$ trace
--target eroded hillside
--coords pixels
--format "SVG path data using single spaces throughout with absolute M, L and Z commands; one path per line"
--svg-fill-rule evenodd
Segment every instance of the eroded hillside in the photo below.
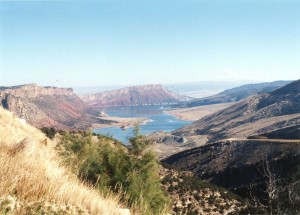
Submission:
M 300 80 L 298 80 L 289 84 L 270 93 L 257 94 L 249 97 L 243 100 L 213 114 L 206 116 L 195 122 L 191 125 L 174 132 L 177 135 L 184 134 L 189 135 L 194 134 L 199 135 L 210 135 L 210 142 L 212 142 L 224 138 L 228 138 L 232 137 L 237 138 L 244 138 L 250 135 L 254 135 L 289 126 L 300 125 Z
M 188 170 L 194 173 L 199 178 L 228 189 L 251 201 L 253 205 L 263 204 L 267 208 L 268 214 L 272 214 L 273 210 L 280 214 L 285 211 L 289 214 L 297 214 L 300 210 L 299 206 L 300 150 L 300 140 L 286 140 L 252 139 L 250 140 L 226 140 L 184 151 L 166 158 L 163 162 L 170 165 L 174 168 Z
M 25 119 L 30 124 L 36 127 L 53 127 L 63 129 L 86 129 L 94 123 L 108 123 L 107 121 L 96 118 L 97 112 L 84 103 L 78 96 L 74 94 L 71 88 L 41 87 L 35 84 L 29 84 L 20 86 L 0 88 L 0 98 L 2 107 L 16 114 L 20 118 Z

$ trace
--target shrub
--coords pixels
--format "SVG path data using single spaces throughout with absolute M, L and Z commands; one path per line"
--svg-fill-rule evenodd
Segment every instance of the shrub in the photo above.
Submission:
M 57 132 L 56 131 L 54 128 L 43 127 L 42 129 L 41 127 L 41 131 L 46 134 L 47 137 L 51 139 L 53 139 L 55 136 Z
M 129 139 L 130 146 L 129 148 L 131 153 L 137 156 L 139 156 L 146 148 L 150 143 L 149 140 L 146 140 L 143 135 L 140 134 L 140 131 L 138 126 L 135 126 L 134 131 L 133 129 L 134 135 L 134 136 L 130 138 Z
M 168 207 L 169 201 L 162 190 L 160 183 L 158 164 L 154 156 L 151 152 L 141 153 L 141 147 L 136 145 L 128 150 L 117 142 L 110 138 L 99 136 L 97 141 L 92 141 L 92 133 L 85 135 L 67 134 L 62 137 L 62 144 L 65 150 L 63 154 L 67 159 L 68 163 L 72 166 L 74 171 L 77 172 L 80 179 L 92 184 L 102 191 L 113 191 L 117 193 L 123 193 L 122 200 L 127 203 L 132 207 L 136 207 L 140 214 L 159 214 Z M 130 139 L 136 143 L 141 141 L 143 137 L 136 136 Z

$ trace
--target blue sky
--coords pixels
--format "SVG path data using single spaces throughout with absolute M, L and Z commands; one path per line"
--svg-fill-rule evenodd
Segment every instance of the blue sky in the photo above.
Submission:
M 194 81 L 255 80 L 267 81 L 278 80 L 298 79 L 300 72 L 300 1 L 240 0 L 221 1 L 181 0 L 102 0 L 98 1 L 0 1 L 0 86 L 34 83 L 67 87 L 113 85 L 130 85 L 154 83 L 169 83 Z

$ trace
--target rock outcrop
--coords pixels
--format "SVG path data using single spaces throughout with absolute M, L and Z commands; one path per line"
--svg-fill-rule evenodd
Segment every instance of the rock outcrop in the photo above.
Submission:
M 185 96 L 181 96 L 167 90 L 161 85 L 145 85 L 143 86 L 138 86 L 128 87 L 117 90 L 110 91 L 94 94 L 90 94 L 81 96 L 82 100 L 91 105 L 95 107 L 101 107 L 122 106 L 130 106 L 149 105 L 153 105 L 170 104 L 189 99 L 189 98 Z
M 0 87 L 0 105 L 14 113 L 20 118 L 25 119 L 30 124 L 36 127 L 54 127 L 58 129 L 85 129 L 93 123 L 104 123 L 95 117 L 97 112 L 84 103 L 78 96 L 74 94 L 72 89 L 70 88 L 42 87 L 35 84 L 29 84 L 27 85 L 9 87 Z
M 36 84 L 28 84 L 24 85 L 9 87 L 0 87 L 0 97 L 2 97 L 5 95 L 13 95 L 17 97 L 26 98 L 35 98 L 39 96 L 54 96 L 61 95 L 70 96 L 74 95 L 73 90 L 72 88 L 67 88 L 47 87 L 41 87 Z

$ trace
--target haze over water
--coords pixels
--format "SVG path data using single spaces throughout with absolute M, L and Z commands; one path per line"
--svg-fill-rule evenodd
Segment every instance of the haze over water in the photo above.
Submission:
M 172 115 L 165 112 L 166 109 L 163 108 L 163 106 L 136 106 L 134 107 L 115 107 L 103 108 L 102 111 L 111 116 L 124 117 L 135 117 L 148 118 L 150 121 L 144 124 L 140 125 L 140 130 L 142 134 L 147 135 L 154 132 L 159 131 L 164 131 L 169 132 L 191 123 L 190 121 L 186 121 L 178 119 Z M 124 130 L 118 127 L 109 127 L 100 129 L 95 129 L 92 131 L 98 134 L 108 135 L 112 135 L 116 139 L 121 141 L 126 144 L 128 141 L 128 137 L 131 137 L 133 134 L 133 128 L 128 128 Z

